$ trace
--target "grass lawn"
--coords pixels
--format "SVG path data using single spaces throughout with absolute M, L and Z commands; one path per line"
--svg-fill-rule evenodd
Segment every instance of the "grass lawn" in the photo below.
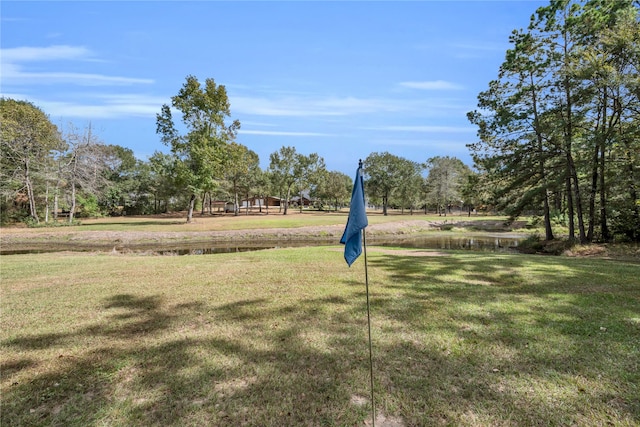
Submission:
M 129 216 L 123 217 L 88 218 L 80 218 L 80 225 L 68 226 L 27 228 L 7 227 L 2 229 L 2 233 L 18 233 L 36 235 L 43 232 L 57 232 L 61 233 L 89 231 L 126 231 L 163 232 L 195 232 L 258 229 L 283 228 L 296 228 L 308 226 L 330 226 L 337 225 L 344 226 L 348 216 L 348 208 L 338 212 L 330 211 L 305 211 L 301 213 L 294 209 L 289 209 L 289 214 L 285 215 L 278 213 L 278 209 L 272 207 L 269 214 L 256 214 L 246 215 L 242 212 L 237 217 L 232 214 L 204 215 L 194 214 L 194 222 L 186 224 L 186 214 L 182 213 L 167 215 Z M 445 217 L 436 215 L 425 215 L 417 211 L 411 216 L 407 210 L 403 216 L 399 211 L 391 211 L 388 216 L 382 215 L 381 211 L 368 210 L 369 225 L 380 224 L 404 221 L 421 220 L 438 222 L 451 221 L 470 221 L 507 220 L 506 216 L 463 215 L 459 213 Z M 58 225 L 66 225 L 65 221 L 59 220 Z
M 84 253 L 65 253 L 1 256 L 1 324 L 1 426 L 362 426 L 369 413 L 369 377 L 363 257 L 347 269 L 339 247 L 310 247 L 227 254 L 175 257 Z M 372 313 L 376 407 L 387 416 L 397 417 L 406 426 L 456 425 L 471 426 L 640 426 L 640 263 L 576 258 L 483 253 L 391 250 L 371 247 L 368 254 Z

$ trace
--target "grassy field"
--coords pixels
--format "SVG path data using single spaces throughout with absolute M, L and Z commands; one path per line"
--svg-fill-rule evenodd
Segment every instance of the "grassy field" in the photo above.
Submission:
M 45 227 L 27 228 L 6 227 L 2 228 L 2 233 L 29 233 L 33 235 L 43 232 L 122 231 L 169 232 L 192 232 L 282 228 L 295 228 L 313 226 L 320 226 L 345 225 L 348 214 L 348 209 L 336 212 L 330 211 L 303 211 L 301 214 L 298 210 L 290 209 L 288 215 L 279 214 L 277 208 L 271 208 L 271 214 L 234 215 L 230 214 L 220 215 L 194 215 L 194 222 L 186 224 L 186 214 L 182 213 L 163 215 L 124 217 L 110 217 L 80 220 L 80 225 L 69 227 Z M 390 211 L 390 215 L 384 217 L 380 211 L 369 210 L 368 219 L 371 225 L 403 221 L 422 220 L 438 222 L 451 221 L 472 221 L 507 220 L 505 216 L 482 216 L 450 215 L 446 217 L 435 215 L 425 215 L 419 212 L 410 215 L 408 211 L 403 215 L 398 211 Z M 60 225 L 67 224 L 63 221 L 59 220 Z
M 1 260 L 1 426 L 362 426 L 370 411 L 364 268 L 362 256 L 351 269 L 346 267 L 339 247 L 315 247 L 228 254 L 177 257 L 68 253 L 2 256 Z M 578 258 L 479 253 L 392 250 L 370 247 L 368 257 L 372 312 L 376 407 L 407 426 L 455 425 L 470 426 L 638 426 L 640 417 L 640 263 Z

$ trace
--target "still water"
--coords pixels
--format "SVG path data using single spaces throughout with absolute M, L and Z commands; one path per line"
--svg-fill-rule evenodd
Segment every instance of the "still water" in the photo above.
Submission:
M 171 256 L 194 255 L 201 255 L 242 252 L 278 248 L 335 245 L 339 242 L 335 239 L 320 240 L 290 239 L 281 241 L 272 240 L 253 242 L 203 242 L 166 245 L 159 243 L 151 245 L 119 246 L 88 246 L 68 245 L 63 243 L 56 245 L 50 245 L 23 250 L 12 250 L 8 248 L 1 248 L 1 255 L 70 251 L 80 252 L 93 251 L 124 253 L 133 253 L 145 255 L 164 255 Z M 499 252 L 513 250 L 526 237 L 518 234 L 497 233 L 489 234 L 475 234 L 467 236 L 434 234 L 432 235 L 423 235 L 416 237 L 405 237 L 401 238 L 390 236 L 372 237 L 367 239 L 367 245 L 419 249 L 445 249 L 487 251 Z
M 493 235 L 479 235 L 471 237 L 447 236 L 438 235 L 432 236 L 422 236 L 415 238 L 392 239 L 388 238 L 376 239 L 368 242 L 368 246 L 379 246 L 421 249 L 452 249 L 463 250 L 492 251 L 497 252 L 514 250 L 525 236 L 511 234 L 507 235 L 491 234 Z M 288 241 L 278 242 L 266 242 L 259 244 L 249 244 L 245 241 L 241 244 L 211 245 L 195 244 L 186 246 L 167 248 L 157 247 L 153 250 L 154 254 L 163 255 L 197 255 L 240 252 L 289 247 L 322 246 L 334 245 L 338 242 L 333 240 L 321 241 L 316 240 L 310 241 Z

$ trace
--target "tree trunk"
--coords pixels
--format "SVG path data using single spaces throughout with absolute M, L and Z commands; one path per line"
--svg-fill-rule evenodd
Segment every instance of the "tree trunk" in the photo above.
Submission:
M 572 180 L 575 194 L 575 212 L 578 219 L 579 235 L 580 243 L 586 243 L 586 239 L 582 209 L 582 204 L 578 179 L 572 153 L 573 131 L 573 100 L 571 92 L 571 82 L 568 74 L 570 67 L 569 61 L 568 44 L 569 37 L 566 29 L 563 30 L 564 48 L 564 66 L 565 76 L 563 81 L 566 105 L 566 113 L 565 144 L 566 156 L 569 178 L 569 186 L 568 190 L 571 191 L 571 182 Z
M 545 235 L 545 240 L 549 241 L 554 239 L 553 231 L 552 229 L 550 217 L 550 211 L 547 191 L 545 188 L 544 205 L 544 213 Z
M 68 221 L 71 224 L 73 221 L 76 208 L 76 187 L 75 182 L 72 181 L 71 186 L 71 204 L 69 212 Z
M 299 208 L 301 214 L 303 210 L 303 205 L 302 190 L 299 193 L 299 199 L 300 206 Z
M 599 164 L 598 159 L 600 150 L 599 143 L 600 138 L 596 136 L 596 143 L 592 158 L 592 162 L 591 185 L 589 197 L 589 207 L 588 218 L 587 241 L 593 241 L 595 221 L 595 202 L 597 193 L 598 177 L 598 170 Z
M 49 183 L 47 180 L 45 191 L 45 223 L 49 223 L 49 214 L 50 210 L 49 201 Z
M 582 206 L 581 196 L 577 174 L 573 157 L 570 152 L 568 155 L 568 160 L 569 168 L 571 175 L 571 179 L 574 185 L 576 213 L 578 221 L 578 227 L 580 243 L 583 244 L 587 243 Z
M 238 216 L 239 214 L 239 208 L 238 193 L 236 192 L 234 192 L 234 216 Z
M 288 207 L 290 196 L 290 186 L 287 190 L 287 194 L 285 200 L 284 206 L 284 210 L 283 215 L 287 215 Z
M 549 241 L 554 239 L 553 232 L 551 225 L 549 202 L 548 186 L 546 178 L 544 147 L 543 139 L 540 127 L 540 122 L 538 113 L 537 94 L 534 83 L 534 77 L 531 73 L 529 74 L 532 90 L 532 95 L 534 119 L 534 123 L 537 145 L 539 160 L 539 168 L 538 172 L 544 184 L 543 210 L 545 230 L 545 240 Z
M 601 148 L 600 159 L 600 224 L 602 239 L 605 243 L 610 240 L 610 234 L 608 229 L 607 220 L 607 209 L 605 179 L 605 156 L 606 150 L 604 144 L 602 144 Z
M 625 144 L 629 148 L 626 150 L 627 164 L 627 170 L 629 186 L 629 193 L 630 199 L 633 204 L 631 219 L 633 226 L 631 229 L 629 236 L 632 241 L 636 242 L 640 240 L 640 231 L 637 226 L 640 225 L 640 209 L 637 202 L 638 198 L 638 192 L 635 184 L 634 165 L 632 158 L 631 151 L 632 148 L 628 146 L 628 140 Z
M 37 212 L 35 201 L 35 197 L 31 180 L 29 163 L 27 160 L 24 164 L 25 168 L 25 183 L 29 204 L 30 213 L 30 217 L 37 223 L 39 223 L 39 218 Z
M 193 213 L 195 205 L 196 198 L 196 194 L 192 192 L 189 203 L 188 208 L 187 223 L 191 223 L 193 219 Z
M 54 199 L 53 216 L 54 221 L 57 222 L 58 218 L 59 202 L 59 197 L 57 189 L 54 195 Z
M 570 175 L 567 169 L 565 181 L 567 202 L 567 212 L 569 224 L 569 240 L 573 242 L 575 239 L 574 209 L 571 187 L 571 180 Z

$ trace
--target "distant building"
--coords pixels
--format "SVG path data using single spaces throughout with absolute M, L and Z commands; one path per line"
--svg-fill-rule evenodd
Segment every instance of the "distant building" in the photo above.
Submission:
M 278 207 L 281 205 L 282 199 L 275 197 L 268 196 L 263 198 L 259 197 L 254 197 L 247 199 L 241 200 L 240 205 L 241 208 L 253 207 L 257 208 L 264 207 Z
M 302 196 L 302 198 L 299 197 L 301 196 L 294 196 L 290 198 L 290 204 L 294 206 L 300 206 L 302 202 L 302 206 L 307 207 L 311 205 L 311 201 L 309 198 Z

